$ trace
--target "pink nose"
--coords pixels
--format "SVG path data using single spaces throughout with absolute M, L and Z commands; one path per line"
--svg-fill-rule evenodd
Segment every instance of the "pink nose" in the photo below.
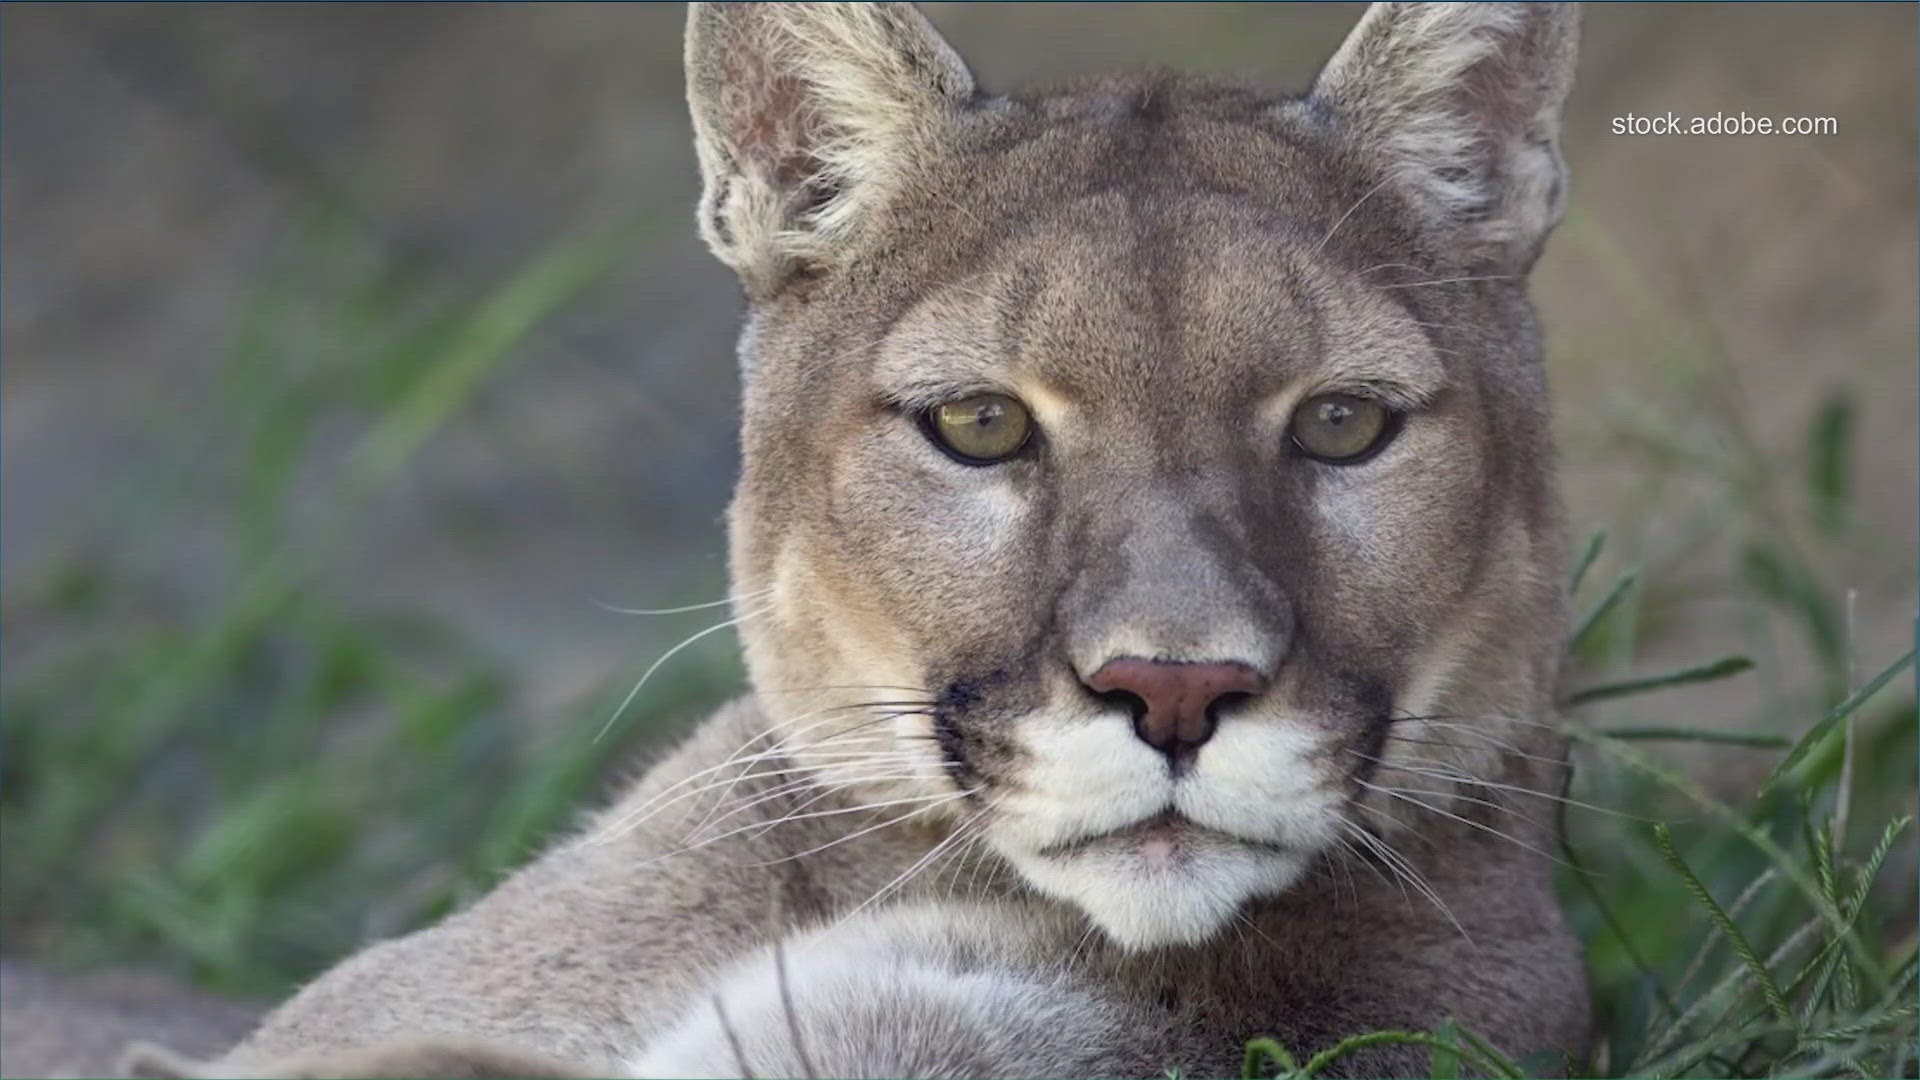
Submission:
M 1213 708 L 1224 696 L 1257 694 L 1265 688 L 1266 679 L 1247 665 L 1229 662 L 1190 663 L 1121 658 L 1106 662 L 1085 684 L 1097 693 L 1127 695 L 1138 700 L 1135 710 L 1135 733 L 1145 742 L 1175 760 L 1194 751 L 1212 735 L 1215 725 Z

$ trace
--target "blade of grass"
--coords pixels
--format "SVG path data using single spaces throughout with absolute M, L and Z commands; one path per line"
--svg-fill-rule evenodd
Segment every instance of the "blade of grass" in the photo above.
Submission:
M 1904 816 L 1889 824 L 1866 863 L 1856 872 L 1854 888 L 1844 902 L 1850 928 L 1857 922 L 1866 905 L 1870 888 L 1897 838 L 1914 819 Z M 1845 954 L 1836 947 L 1837 943 L 1831 943 L 1809 964 L 1803 975 L 1817 972 L 1802 1017 L 1809 1021 L 1823 999 L 1836 970 L 1843 963 Z
M 353 458 L 359 486 L 386 479 L 461 405 L 469 399 L 486 376 L 508 357 L 519 343 L 557 309 L 603 279 L 619 258 L 631 251 L 636 234 L 652 224 L 650 215 L 621 228 L 560 243 L 484 299 L 458 331 L 444 353 L 358 447 Z
M 1433 1080 L 1458 1080 L 1460 1073 L 1460 1055 L 1458 1045 L 1458 1035 L 1451 1021 L 1446 1021 L 1437 1026 L 1434 1033 L 1442 1044 L 1430 1048 L 1428 1076 Z
M 1761 786 L 1759 795 L 1766 795 L 1805 757 L 1820 740 L 1838 724 L 1854 713 L 1890 681 L 1915 661 L 1916 649 L 1910 648 L 1905 654 L 1880 672 L 1877 676 L 1830 711 L 1805 734 L 1775 767 Z
M 1753 660 L 1743 656 L 1730 656 L 1712 662 L 1658 675 L 1630 679 L 1583 689 L 1572 694 L 1564 704 L 1568 707 L 1576 707 L 1598 701 L 1646 693 L 1675 686 L 1715 681 L 1737 675 L 1754 668 Z
M 1346 1038 L 1310 1058 L 1300 1069 L 1296 1075 L 1302 1079 L 1316 1075 L 1328 1065 L 1341 1058 L 1366 1048 L 1383 1045 L 1416 1045 L 1456 1052 L 1467 1062 L 1491 1075 L 1509 1080 L 1523 1080 L 1518 1073 L 1503 1070 L 1500 1063 L 1488 1059 L 1475 1050 L 1453 1044 L 1427 1033 L 1392 1030 L 1371 1032 Z
M 1872 959 L 1862 941 L 1848 930 L 1845 916 L 1827 900 L 1804 867 L 1765 832 L 1751 824 L 1744 815 L 1715 798 L 1691 780 L 1659 764 L 1629 744 L 1608 738 L 1587 724 L 1572 718 L 1563 719 L 1564 730 L 1604 753 L 1687 798 L 1758 849 L 1780 870 L 1781 874 L 1807 897 L 1815 909 L 1845 942 L 1864 968 L 1876 992 L 1884 994 L 1888 988 L 1886 975 Z
M 1654 1061 L 1634 1066 L 1629 1075 L 1655 1077 L 1684 1075 L 1697 1064 L 1718 1052 L 1770 1036 L 1798 1033 L 1798 1026 L 1761 1018 L 1725 1029 Z M 1902 1003 L 1881 1010 L 1832 1029 L 1807 1035 L 1806 1041 L 1831 1041 L 1854 1036 L 1903 1019 L 1917 1011 L 1913 1003 Z M 1800 1072 L 1786 1075 L 1823 1075 L 1819 1072 Z
M 1841 535 L 1845 530 L 1851 498 L 1852 456 L 1851 452 L 1855 410 L 1852 397 L 1842 390 L 1832 394 L 1816 413 L 1808 434 L 1807 460 L 1809 466 L 1808 485 L 1814 520 L 1818 527 L 1829 535 Z
M 1576 561 L 1570 580 L 1569 595 L 1577 594 L 1588 572 L 1600 554 L 1607 538 L 1607 530 L 1601 529 L 1592 534 Z
M 1271 1062 L 1277 1069 L 1277 1077 L 1290 1077 L 1296 1075 L 1297 1069 L 1295 1060 L 1286 1048 L 1274 1038 L 1260 1037 L 1247 1041 L 1243 1063 L 1242 1080 L 1263 1080 L 1269 1075 L 1262 1067 L 1265 1062 Z
M 1762 748 L 1785 748 L 1793 743 L 1787 736 L 1755 733 L 1729 732 L 1663 727 L 1615 727 L 1602 729 L 1602 734 L 1618 740 L 1684 741 L 1747 746 Z
M 1713 923 L 1725 937 L 1761 988 L 1769 1009 L 1780 1022 L 1791 1022 L 1792 1015 L 1772 973 L 1761 961 L 1745 935 L 1732 920 L 1673 845 L 1670 833 L 1664 822 L 1653 826 L 1653 834 L 1662 855 L 1683 879 L 1687 887 L 1706 909 Z
M 1479 1052 L 1502 1069 L 1505 1075 L 1511 1077 L 1523 1077 L 1527 1074 L 1522 1068 L 1480 1035 L 1465 1025 L 1455 1025 L 1454 1030 L 1459 1036 L 1464 1038 Z
M 1622 575 L 1588 614 L 1582 618 L 1568 639 L 1568 649 L 1577 649 L 1632 588 L 1638 580 L 1638 572 L 1630 571 Z
M 1761 875 L 1750 882 L 1727 908 L 1728 917 L 1737 918 L 1763 889 L 1777 878 L 1777 871 L 1769 866 Z M 1676 988 L 1678 992 L 1683 993 L 1703 967 L 1714 946 L 1721 939 L 1709 934 L 1694 955 Z
M 1718 1034 L 1733 1029 L 1728 1023 L 1742 1000 L 1746 991 L 1754 986 L 1752 981 L 1740 978 L 1747 970 L 1743 967 L 1735 967 L 1727 972 L 1703 994 L 1699 995 L 1680 1017 L 1656 1039 L 1651 1040 L 1638 1061 L 1622 1075 L 1633 1075 L 1645 1070 L 1645 1061 L 1660 1059 L 1721 996 L 1731 990 L 1737 991 L 1705 1028 Z M 1768 956 L 1768 966 L 1779 964 L 1809 939 L 1825 923 L 1817 916 L 1801 925 Z M 1743 1023 L 1768 1022 L 1769 1015 L 1763 1010 Z M 1717 1057 L 1717 1050 L 1707 1049 L 1705 1057 L 1695 1060 L 1708 1062 Z M 1731 1076 L 1735 1071 L 1729 1063 L 1720 1073 Z M 1711 1041 L 1715 1035 L 1704 1036 L 1705 1041 Z

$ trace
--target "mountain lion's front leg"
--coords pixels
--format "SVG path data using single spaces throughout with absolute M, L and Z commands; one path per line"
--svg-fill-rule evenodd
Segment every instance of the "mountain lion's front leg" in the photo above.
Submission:
M 143 1080 L 320 1080 L 324 1078 L 405 1077 L 417 1080 L 450 1080 L 490 1078 L 526 1080 L 568 1080 L 604 1075 L 607 1070 L 545 1058 L 513 1047 L 475 1039 L 439 1038 L 399 1038 L 364 1047 L 302 1053 L 244 1063 L 230 1060 L 208 1064 L 197 1063 L 153 1044 L 137 1043 L 123 1058 L 119 1074 Z
M 798 926 L 850 908 L 883 886 L 925 850 L 926 837 L 884 829 L 853 839 L 824 832 L 846 817 L 797 818 L 790 798 L 775 790 L 768 761 L 739 764 L 746 752 L 766 747 L 767 722 L 748 701 L 721 711 L 610 808 L 470 908 L 414 935 L 378 944 L 342 962 L 269 1016 L 258 1031 L 212 1069 L 242 1075 L 313 1056 L 423 1039 L 464 1046 L 477 1040 L 604 1074 L 705 993 L 714 971 Z M 845 861 L 824 868 L 795 854 L 837 840 Z M 818 801 L 807 814 L 834 805 Z
M 1116 1062 L 1157 1062 L 1170 1045 L 1163 1019 L 1104 991 L 1063 959 L 1081 933 L 1079 922 L 1053 906 L 950 902 L 902 905 L 868 912 L 781 940 L 728 967 L 708 986 L 690 996 L 678 1020 L 623 1055 L 562 1059 L 498 1037 L 414 1034 L 357 1045 L 233 1059 L 204 1067 L 149 1049 L 130 1058 L 132 1076 L 205 1079 L 259 1075 L 282 1080 L 328 1077 L 800 1077 L 1077 1076 L 1109 1074 Z M 637 1038 L 634 1027 L 609 1042 L 611 1046 Z

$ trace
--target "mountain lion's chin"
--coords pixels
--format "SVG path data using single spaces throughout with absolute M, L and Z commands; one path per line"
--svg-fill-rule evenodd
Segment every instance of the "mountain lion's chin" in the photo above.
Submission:
M 1200 944 L 1219 933 L 1248 899 L 1283 891 L 1297 880 L 1306 867 L 1306 854 L 1191 831 L 1132 830 L 1060 850 L 1010 854 L 1010 860 L 1032 886 L 1046 894 L 1078 906 L 1112 941 L 1132 952 L 1163 946 Z

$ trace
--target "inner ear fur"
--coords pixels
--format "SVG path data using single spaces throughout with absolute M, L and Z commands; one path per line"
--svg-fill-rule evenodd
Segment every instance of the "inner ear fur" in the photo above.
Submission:
M 1525 273 L 1565 206 L 1566 175 L 1559 144 L 1562 109 L 1573 79 L 1580 14 L 1578 5 L 1555 3 L 1391 3 L 1374 3 L 1320 74 L 1312 93 L 1386 175 L 1383 183 L 1398 185 L 1429 228 L 1463 265 L 1510 273 Z
M 752 299 L 770 297 L 797 273 L 830 268 L 916 166 L 916 150 L 939 138 L 943 124 L 971 99 L 975 85 L 965 65 L 918 10 L 908 3 L 694 3 L 689 6 L 686 47 L 688 93 L 703 184 L 698 216 L 701 234 L 718 257 L 736 270 Z

